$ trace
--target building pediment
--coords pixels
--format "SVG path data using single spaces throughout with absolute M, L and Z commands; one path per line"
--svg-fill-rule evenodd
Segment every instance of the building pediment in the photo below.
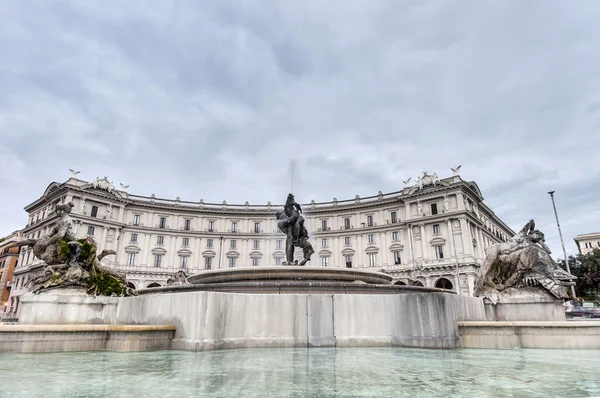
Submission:
M 160 247 L 156 247 L 152 249 L 151 253 L 154 255 L 162 255 L 166 254 L 166 250 L 164 248 Z
M 446 241 L 446 239 L 438 236 L 439 237 L 434 237 L 434 238 L 430 240 L 430 244 L 433 245 L 444 245 Z
M 378 253 L 379 249 L 378 247 L 374 246 L 368 246 L 365 250 L 366 253 L 369 254 L 373 254 Z
M 202 252 L 203 257 L 215 257 L 216 255 L 215 251 L 211 250 L 206 250 Z
M 60 184 L 55 182 L 53 182 L 47 187 L 42 196 L 47 196 L 49 195 L 60 188 Z
M 183 248 L 179 250 L 177 252 L 179 256 L 191 256 L 192 252 L 188 249 Z
M 125 251 L 125 252 L 130 253 L 138 253 L 140 252 L 140 248 L 138 246 L 134 245 L 129 245 L 124 247 Z
M 399 251 L 403 250 L 404 247 L 403 244 L 396 242 L 389 246 L 390 251 Z
M 228 250 L 230 251 L 226 252 L 226 257 L 231 258 L 238 258 L 239 256 L 239 252 L 235 250 Z
M 346 248 L 342 250 L 342 254 L 345 255 L 353 255 L 355 252 L 355 250 L 351 248 Z
M 323 250 L 320 250 L 318 254 L 320 255 L 318 256 L 331 256 L 332 252 L 330 250 L 326 249 L 321 249 Z
M 252 258 L 262 258 L 263 254 L 259 251 L 253 251 L 248 255 Z M 274 257 L 278 257 L 276 256 L 274 255 Z

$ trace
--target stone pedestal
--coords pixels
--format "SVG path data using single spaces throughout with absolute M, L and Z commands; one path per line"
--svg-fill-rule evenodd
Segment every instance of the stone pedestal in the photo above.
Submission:
M 565 321 L 566 318 L 562 300 L 558 300 L 551 296 L 537 295 L 533 296 L 519 297 L 500 298 L 496 304 L 487 299 L 484 300 L 486 319 L 489 321 Z
M 112 323 L 116 320 L 117 306 L 119 298 L 115 297 L 91 297 L 82 292 L 75 290 L 58 289 L 38 294 L 29 293 L 21 297 L 20 301 L 21 305 L 19 316 L 19 324 L 108 324 Z

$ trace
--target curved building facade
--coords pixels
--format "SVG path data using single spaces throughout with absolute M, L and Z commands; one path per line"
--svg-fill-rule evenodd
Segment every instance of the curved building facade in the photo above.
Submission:
M 137 289 L 164 285 L 170 275 L 181 269 L 192 274 L 223 267 L 266 267 L 280 264 L 284 261 L 285 235 L 278 230 L 275 214 L 283 205 L 232 205 L 225 202 L 218 204 L 140 196 L 116 189 L 106 177 L 89 182 L 73 178 L 63 183 L 51 183 L 41 197 L 24 208 L 29 214 L 27 225 L 21 232 L 24 238 L 43 236 L 57 220 L 53 208 L 58 203 L 72 202 L 74 206 L 71 215 L 75 223 L 75 232 L 78 237 L 93 236 L 101 249 L 114 249 L 118 254 L 104 258 L 104 264 L 126 273 L 128 279 Z M 396 192 L 352 199 L 302 205 L 311 242 L 315 251 L 309 266 L 368 268 L 391 274 L 399 283 L 454 289 L 463 294 L 472 294 L 474 277 L 484 258 L 485 248 L 491 244 L 509 239 L 514 233 L 484 204 L 482 195 L 476 183 L 462 180 L 459 175 L 442 179 L 424 174 L 417 185 L 407 186 Z M 30 248 L 23 248 L 20 254 L 13 291 L 16 296 L 25 292 L 25 284 L 32 277 L 43 270 L 43 264 L 33 256 Z M 298 248 L 297 257 L 302 258 Z

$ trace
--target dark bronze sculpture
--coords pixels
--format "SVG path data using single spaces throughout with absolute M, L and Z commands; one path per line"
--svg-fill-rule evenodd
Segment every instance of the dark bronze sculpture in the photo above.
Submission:
M 279 221 L 278 228 L 286 234 L 286 261 L 283 265 L 304 265 L 310 260 L 314 250 L 308 240 L 308 233 L 304 225 L 301 206 L 295 202 L 294 196 L 290 193 L 287 198 L 284 209 L 277 212 L 276 216 Z M 304 259 L 299 264 L 294 261 L 294 247 L 302 247 Z
M 526 292 L 531 293 L 546 291 L 556 298 L 568 298 L 567 287 L 571 285 L 576 278 L 559 267 L 550 256 L 551 252 L 545 242 L 544 234 L 535 228 L 535 220 L 530 220 L 523 229 L 507 242 L 500 243 L 489 246 L 486 251 L 486 257 L 475 280 L 475 295 L 488 298 L 494 302 L 501 297 L 515 296 Z

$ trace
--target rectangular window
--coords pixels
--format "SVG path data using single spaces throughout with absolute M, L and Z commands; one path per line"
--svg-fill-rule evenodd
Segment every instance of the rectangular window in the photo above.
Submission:
M 236 259 L 235 257 L 229 257 L 229 268 L 231 268 L 235 267 Z
M 136 214 L 133 217 L 133 225 L 140 225 L 140 215 Z
M 344 227 L 345 229 L 349 229 L 351 228 L 350 219 L 351 218 L 345 218 L 344 221 Z
M 260 233 L 260 223 L 255 223 L 254 230 L 255 233 Z
M 344 245 L 346 246 L 350 246 L 351 244 L 351 238 L 349 237 L 345 237 L 344 240 Z
M 159 222 L 159 228 L 166 228 L 166 218 L 164 217 L 160 217 Z
M 324 267 L 328 266 L 329 262 L 329 256 L 323 256 L 322 258 L 321 256 L 322 262 L 322 266 L 324 266 Z
M 326 238 L 323 238 L 322 241 L 322 247 L 327 247 L 328 243 Z
M 396 265 L 400 265 L 401 263 L 401 251 L 394 251 L 394 264 Z
M 435 251 L 437 260 L 438 259 L 442 259 L 444 258 L 443 247 L 444 246 L 435 246 Z
M 367 225 L 368 227 L 372 227 L 374 224 L 373 220 L 373 216 L 369 215 L 368 217 L 367 215 Z
M 376 253 L 371 253 L 369 254 L 368 255 L 369 267 L 374 267 L 377 265 L 376 258 Z
M 209 221 L 208 232 L 214 232 L 214 221 Z
M 190 219 L 186 219 L 185 221 L 184 219 L 184 230 L 190 230 L 191 228 L 191 221 Z
M 392 234 L 392 240 L 394 241 L 398 241 L 399 239 L 399 235 L 398 231 L 393 231 Z
M 232 239 L 231 241 L 230 239 L 230 249 L 236 249 L 236 240 Z
M 278 257 L 276 258 L 275 259 L 275 265 L 280 266 L 282 263 L 282 258 Z
M 88 226 L 87 231 L 87 235 L 92 236 L 94 235 L 95 231 L 95 227 L 93 226 Z
M 433 227 L 433 234 L 438 235 L 436 234 L 440 234 L 440 225 L 438 224 L 434 224 Z
M 182 246 L 184 247 L 188 247 L 189 245 L 189 238 L 183 238 L 182 241 Z
M 232 222 L 231 227 L 231 231 L 232 233 L 236 233 L 237 231 L 237 222 Z
M 434 215 L 438 214 L 437 204 L 433 203 L 435 204 L 431 204 L 431 214 Z
M 260 248 L 259 244 L 259 240 L 254 240 L 253 243 L 253 247 L 254 249 L 258 249 Z
M 206 270 L 210 270 L 211 269 L 212 261 L 212 257 L 205 257 L 205 268 Z
M 157 236 L 157 245 L 163 245 L 164 243 L 164 236 Z
M 322 231 L 326 231 L 327 229 L 327 220 L 322 220 Z
M 163 255 L 161 254 L 156 254 L 154 258 L 154 267 L 160 267 L 162 262 L 162 259 Z
M 92 206 L 91 209 L 90 216 L 93 217 L 97 217 L 98 211 L 98 206 Z
M 393 211 L 392 213 L 391 211 L 391 222 L 393 223 L 397 223 L 397 212 Z
M 138 234 L 136 233 L 131 233 L 130 242 L 133 243 L 137 243 L 138 241 Z
M 127 265 L 132 266 L 134 265 L 135 261 L 135 253 L 128 253 L 127 258 Z
M 207 248 L 213 248 L 213 239 L 207 239 Z
M 368 243 L 374 243 L 375 241 L 374 236 L 373 234 L 369 234 L 368 237 Z
M 259 258 L 252 258 L 252 266 L 258 266 L 259 264 Z
M 282 240 L 276 240 L 276 249 L 281 249 L 282 247 Z
M 352 262 L 353 256 L 351 255 L 345 255 L 345 260 L 347 269 L 348 268 L 352 268 Z
M 188 258 L 190 258 L 187 256 L 180 256 L 180 268 L 183 269 L 187 269 Z

